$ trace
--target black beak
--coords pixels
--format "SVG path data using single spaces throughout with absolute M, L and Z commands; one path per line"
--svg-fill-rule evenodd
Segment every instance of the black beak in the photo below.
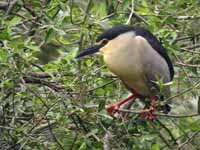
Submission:
M 88 55 L 93 54 L 99 51 L 100 48 L 104 46 L 102 45 L 96 45 L 92 46 L 82 51 L 77 54 L 76 58 L 78 58 Z

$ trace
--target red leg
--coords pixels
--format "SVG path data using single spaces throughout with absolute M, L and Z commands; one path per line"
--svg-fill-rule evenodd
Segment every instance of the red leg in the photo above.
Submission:
M 117 112 L 122 104 L 123 104 L 131 100 L 133 101 L 134 100 L 138 97 L 138 94 L 136 93 L 134 93 L 126 99 L 118 102 L 114 104 L 110 104 L 105 106 L 106 109 L 108 114 L 111 116 L 113 116 L 113 114 Z
M 141 118 L 144 118 L 142 119 L 147 120 L 152 121 L 156 119 L 156 116 L 152 113 L 156 110 L 155 109 L 158 97 L 157 96 L 153 96 L 151 99 L 151 103 L 149 108 L 141 110 L 140 112 L 141 114 L 140 113 Z

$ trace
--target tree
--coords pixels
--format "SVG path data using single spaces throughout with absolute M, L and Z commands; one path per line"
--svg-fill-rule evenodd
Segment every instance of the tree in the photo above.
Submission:
M 199 88 L 200 84 L 200 54 L 199 50 L 200 24 L 200 2 L 195 0 L 181 0 L 173 1 L 163 0 L 159 1 L 153 0 L 120 0 L 114 1 L 70 0 L 66 1 L 62 0 L 7 0 L 0 2 L 0 51 L 0 127 L 0 144 L 3 149 L 47 149 L 84 150 L 133 149 L 150 149 L 154 150 L 165 149 L 198 149 L 200 137 L 200 118 L 199 114 L 200 108 Z M 154 122 L 145 121 L 138 117 L 139 103 L 135 103 L 131 110 L 123 110 L 130 114 L 128 120 L 115 119 L 107 115 L 104 109 L 105 104 L 113 102 L 127 96 L 128 92 L 117 78 L 108 71 L 101 57 L 86 58 L 82 61 L 75 59 L 77 52 L 92 44 L 100 33 L 117 24 L 141 25 L 148 29 L 157 36 L 172 59 L 175 67 L 175 78 L 171 86 L 172 96 L 164 102 L 172 101 L 172 112 L 168 115 L 157 112 L 158 120 Z

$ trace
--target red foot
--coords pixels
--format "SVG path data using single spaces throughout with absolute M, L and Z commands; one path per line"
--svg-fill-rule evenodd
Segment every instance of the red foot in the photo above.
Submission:
M 112 115 L 114 114 L 119 110 L 120 106 L 115 104 L 110 104 L 105 106 L 107 112 L 110 116 L 114 116 Z
M 146 120 L 151 121 L 155 120 L 157 118 L 156 115 L 153 114 L 154 110 L 155 112 L 156 103 L 158 102 L 156 102 L 158 98 L 156 97 L 158 96 L 155 96 L 151 98 L 151 104 L 149 108 L 148 109 L 144 109 L 140 111 L 140 115 L 142 119 Z
M 141 110 L 140 113 L 140 117 L 145 120 L 152 121 L 156 119 L 156 115 L 153 114 L 154 110 L 153 106 L 152 108 L 151 106 L 150 108 Z
M 135 100 L 138 96 L 138 94 L 134 93 L 134 94 L 130 96 L 126 99 L 118 102 L 114 104 L 110 104 L 105 106 L 106 109 L 108 114 L 111 116 L 112 116 L 117 112 L 118 112 L 121 105 L 131 100 Z

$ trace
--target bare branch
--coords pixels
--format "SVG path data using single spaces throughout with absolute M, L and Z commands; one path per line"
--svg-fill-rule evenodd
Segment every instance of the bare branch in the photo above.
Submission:
M 25 83 L 36 84 L 44 85 L 52 89 L 57 92 L 62 90 L 65 89 L 62 85 L 58 85 L 54 83 L 50 82 L 44 80 L 29 76 L 24 76 L 23 79 L 25 82 Z
M 93 89 L 88 90 L 87 92 L 91 92 L 104 87 L 110 84 L 111 84 L 117 80 L 118 79 L 115 79 L 107 83 L 102 85 L 102 86 L 97 87 Z
M 200 44 L 196 44 L 191 46 L 180 48 L 183 49 L 190 49 L 199 48 L 200 46 Z
M 113 137 L 113 135 L 108 131 L 107 131 L 104 136 L 104 141 L 103 150 L 110 150 L 111 149 L 110 142 Z
M 188 67 L 191 67 L 200 68 L 200 64 L 188 64 L 181 62 L 176 62 L 176 64 Z
M 169 150 L 173 150 L 174 148 L 173 147 L 165 137 L 165 135 L 161 132 L 163 131 L 159 130 L 153 122 L 150 122 L 150 124 L 152 127 L 158 134 L 163 141 L 168 147 L 169 148 L 171 149 Z
M 166 102 L 172 99 L 180 96 L 186 93 L 195 89 L 199 86 L 200 86 L 200 80 L 195 83 L 190 87 L 182 91 L 181 91 L 177 94 L 166 99 L 165 100 L 166 103 L 168 103 Z
M 167 114 L 159 113 L 153 113 L 154 115 L 159 116 L 165 117 L 180 118 L 195 117 L 200 116 L 200 114 L 196 114 L 182 115 Z M 141 114 L 141 111 L 137 110 L 123 109 L 119 109 L 119 112 L 132 113 L 137 114 Z
M 195 138 L 200 132 L 200 130 L 197 130 L 192 136 L 183 143 L 177 148 L 177 150 L 181 150 L 181 149 Z

